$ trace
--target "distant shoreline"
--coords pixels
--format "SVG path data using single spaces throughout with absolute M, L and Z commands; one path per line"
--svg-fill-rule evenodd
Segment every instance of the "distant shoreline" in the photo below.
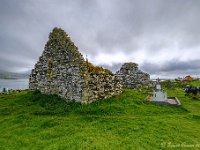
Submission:
M 25 79 L 30 79 L 28 78 L 0 78 L 1 79 L 8 80 L 12 80 Z
M 27 89 L 29 86 L 29 79 L 27 78 L 8 78 L 4 79 L 6 78 L 2 79 L 1 77 L 0 82 L 0 91 L 4 90 L 2 89 L 4 88 L 8 89 L 11 90 L 9 89 L 18 90 Z

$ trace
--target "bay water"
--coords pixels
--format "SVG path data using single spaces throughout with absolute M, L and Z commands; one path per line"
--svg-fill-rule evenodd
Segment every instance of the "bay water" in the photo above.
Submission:
M 29 83 L 29 79 L 0 79 L 0 92 L 2 92 L 3 88 L 11 89 L 15 90 L 19 89 L 21 90 L 28 89 L 29 85 L 28 87 Z

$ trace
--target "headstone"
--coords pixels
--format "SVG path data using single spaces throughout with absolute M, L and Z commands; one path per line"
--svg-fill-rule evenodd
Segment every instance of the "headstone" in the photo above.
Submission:
M 6 92 L 6 88 L 3 88 L 3 91 L 1 92 L 5 93 Z
M 156 89 L 157 91 L 161 91 L 161 85 L 160 84 L 156 84 Z
M 153 93 L 153 100 L 151 101 L 166 101 L 167 99 L 167 93 L 162 91 L 162 90 L 161 86 L 158 82 L 155 87 L 155 91 Z

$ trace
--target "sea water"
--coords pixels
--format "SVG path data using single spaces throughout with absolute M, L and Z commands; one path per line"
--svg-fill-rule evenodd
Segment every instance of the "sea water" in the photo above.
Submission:
M 0 92 L 2 92 L 3 88 L 16 90 L 19 89 L 21 90 L 28 89 L 28 87 L 29 79 L 0 79 Z

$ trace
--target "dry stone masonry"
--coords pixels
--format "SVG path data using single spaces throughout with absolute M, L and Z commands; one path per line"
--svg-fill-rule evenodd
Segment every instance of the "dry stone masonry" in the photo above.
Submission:
M 31 73 L 29 81 L 29 88 L 35 90 L 39 90 L 43 93 L 48 94 L 56 94 L 60 96 L 70 100 L 75 100 L 76 102 L 89 103 L 101 99 L 107 98 L 116 95 L 120 94 L 122 91 L 122 84 L 120 79 L 116 76 L 112 74 L 109 70 L 99 67 L 95 67 L 90 63 L 86 59 L 86 62 L 83 57 L 69 37 L 64 30 L 58 28 L 54 28 L 52 32 L 50 33 L 48 42 L 46 44 L 43 52 Z
M 142 70 L 138 70 L 138 64 L 130 62 L 131 63 L 124 63 L 120 69 L 120 70 L 116 72 L 116 75 L 122 79 L 123 81 L 123 87 L 126 88 L 135 88 L 148 85 L 150 84 L 150 75 L 141 71 Z

